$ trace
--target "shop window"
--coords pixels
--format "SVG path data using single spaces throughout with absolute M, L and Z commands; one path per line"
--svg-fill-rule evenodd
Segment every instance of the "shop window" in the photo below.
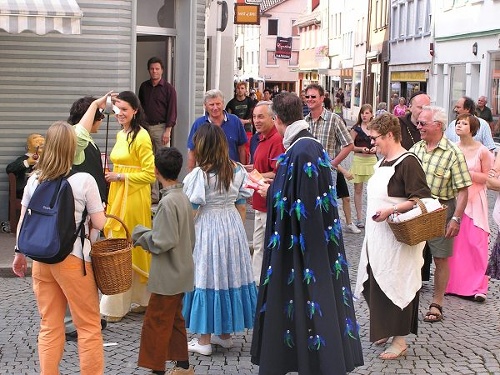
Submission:
M 355 80 L 354 86 L 353 105 L 359 107 L 361 102 L 361 85 L 362 73 L 361 71 L 357 71 L 355 72 L 354 73 L 354 82 Z
M 453 109 L 455 104 L 457 100 L 466 95 L 466 72 L 465 65 L 457 65 L 451 66 L 450 73 L 450 100 L 448 109 L 449 119 L 453 119 L 454 115 Z
M 491 91 L 488 97 L 488 101 L 487 105 L 491 108 L 494 118 L 497 119 L 500 114 L 500 53 L 494 53 L 491 55 L 490 70 L 489 74 L 491 81 Z

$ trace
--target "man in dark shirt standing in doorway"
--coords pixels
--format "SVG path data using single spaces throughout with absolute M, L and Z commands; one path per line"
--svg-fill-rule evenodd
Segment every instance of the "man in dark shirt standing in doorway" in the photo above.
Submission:
M 164 146 L 169 146 L 171 138 L 171 130 L 176 123 L 177 113 L 177 100 L 175 88 L 163 78 L 164 65 L 161 59 L 157 57 L 153 57 L 148 60 L 147 65 L 150 79 L 142 83 L 139 90 L 138 96 L 145 113 L 147 122 L 150 128 L 149 131 L 154 144 L 155 152 Z M 159 199 L 159 186 L 157 181 L 152 186 L 152 203 L 158 203 Z

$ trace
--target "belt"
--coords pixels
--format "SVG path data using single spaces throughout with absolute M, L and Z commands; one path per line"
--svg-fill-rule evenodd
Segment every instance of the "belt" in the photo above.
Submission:
M 158 122 L 154 123 L 149 123 L 150 126 L 155 126 L 160 125 L 164 126 L 167 124 L 164 122 Z

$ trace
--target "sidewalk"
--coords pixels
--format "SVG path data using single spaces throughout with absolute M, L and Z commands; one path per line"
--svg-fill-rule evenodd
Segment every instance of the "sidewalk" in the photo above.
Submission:
M 15 276 L 11 270 L 12 263 L 13 259 L 15 242 L 15 233 L 8 233 L 0 232 L 0 278 L 5 277 L 13 277 Z
M 432 281 L 423 285 L 420 296 L 418 336 L 412 335 L 408 337 L 409 350 L 406 357 L 393 361 L 381 361 L 378 356 L 382 349 L 369 342 L 369 312 L 364 298 L 355 301 L 356 314 L 360 325 L 361 339 L 365 365 L 354 370 L 351 374 L 369 375 L 392 374 L 463 374 L 500 374 L 500 346 L 499 313 L 500 281 L 494 279 L 490 283 L 487 302 L 481 304 L 450 296 L 445 297 L 444 310 L 445 321 L 437 323 L 423 323 L 422 317 L 432 298 L 433 285 Z M 39 326 L 39 318 L 33 293 L 31 278 L 1 278 L 0 283 L 0 334 L 2 344 L 0 348 L 0 374 L 17 374 L 38 375 L 38 359 L 36 343 Z M 138 348 L 143 315 L 130 313 L 119 323 L 109 324 L 107 329 L 103 331 L 105 346 L 106 375 L 147 375 L 151 372 L 137 367 Z M 250 351 L 252 330 L 234 335 L 235 347 L 230 349 L 215 348 L 211 357 L 191 354 L 189 359 L 198 375 L 258 375 L 258 367 L 250 363 Z M 359 256 L 364 233 L 358 234 L 344 233 L 344 240 L 352 287 L 355 283 Z M 72 375 L 78 372 L 78 353 L 76 342 L 67 342 L 60 371 L 62 375 Z M 14 235 L 0 234 L 0 269 L 6 269 L 6 273 L 10 273 L 14 241 Z M 252 219 L 248 216 L 246 226 L 247 234 L 252 226 Z M 493 195 L 489 193 L 489 201 L 491 209 L 494 201 Z M 496 238 L 497 228 L 492 226 L 492 236 Z
M 382 361 L 377 357 L 383 349 L 369 342 L 369 310 L 364 298 L 354 301 L 356 313 L 360 327 L 360 335 L 365 365 L 354 370 L 351 374 L 370 375 L 393 374 L 447 374 L 451 375 L 500 374 L 500 337 L 499 314 L 500 280 L 491 280 L 486 302 L 482 304 L 451 296 L 446 296 L 444 306 L 444 321 L 437 323 L 423 323 L 423 316 L 432 299 L 433 279 L 423 284 L 420 295 L 418 335 L 409 335 L 407 357 L 392 361 Z M 39 325 L 39 317 L 32 289 L 32 278 L 0 278 L 0 375 L 15 374 L 35 375 L 39 373 L 38 357 L 36 344 Z M 109 324 L 107 329 L 103 331 L 105 346 L 106 375 L 147 375 L 151 372 L 137 367 L 138 351 L 143 315 L 130 313 L 119 323 Z M 191 354 L 189 359 L 198 375 L 258 375 L 258 367 L 250 363 L 251 330 L 234 335 L 235 347 L 230 349 L 215 347 L 211 357 Z M 356 281 L 358 262 L 364 235 L 363 231 L 359 234 L 343 233 L 352 288 Z M 14 244 L 14 234 L 0 233 L 0 277 L 12 275 L 11 266 Z M 61 375 L 72 375 L 78 372 L 78 350 L 75 342 L 67 342 L 60 370 Z M 490 218 L 497 194 L 488 192 L 491 232 L 490 247 L 494 242 L 499 230 Z M 250 240 L 253 228 L 253 213 L 249 209 L 245 227 Z M 343 210 L 339 207 L 340 217 Z

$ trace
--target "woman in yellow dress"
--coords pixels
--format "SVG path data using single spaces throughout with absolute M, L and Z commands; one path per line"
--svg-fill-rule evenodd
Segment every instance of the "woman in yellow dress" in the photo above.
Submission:
M 142 126 L 143 120 L 143 112 L 138 98 L 132 91 L 125 91 L 118 94 L 115 100 L 115 105 L 119 110 L 115 117 L 123 129 L 117 133 L 116 143 L 110 154 L 110 159 L 113 164 L 113 171 L 106 173 L 105 178 L 110 184 L 107 213 L 119 217 L 131 232 L 138 223 L 151 228 L 151 191 L 150 184 L 155 181 L 153 147 L 148 131 Z M 135 312 L 144 311 L 149 301 L 149 294 L 146 289 L 150 266 L 150 255 L 142 247 L 138 246 L 132 249 L 133 274 L 132 288 L 125 293 L 109 296 L 104 295 L 101 301 L 100 310 L 109 322 L 118 322 L 130 311 L 132 303 L 139 306 L 135 307 Z M 107 238 L 125 238 L 126 234 L 122 225 L 114 219 L 108 219 L 104 228 L 104 233 Z

